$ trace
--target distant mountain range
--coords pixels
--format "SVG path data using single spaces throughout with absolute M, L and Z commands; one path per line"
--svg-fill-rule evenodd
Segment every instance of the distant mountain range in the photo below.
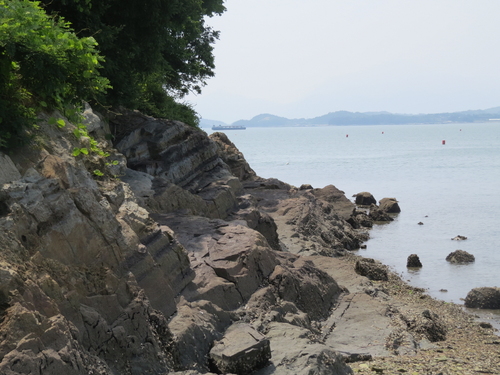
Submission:
M 297 119 L 290 119 L 269 114 L 261 114 L 254 117 L 250 120 L 238 120 L 231 125 L 236 125 L 248 127 L 264 127 L 269 126 L 273 127 L 331 125 L 392 125 L 415 124 L 456 123 L 468 123 L 489 121 L 492 119 L 500 119 L 500 107 L 495 107 L 484 110 L 473 110 L 458 112 L 430 114 L 397 114 L 386 112 L 356 112 L 340 111 L 332 112 L 322 116 L 307 119 L 303 118 Z M 224 123 L 219 121 L 201 119 L 200 126 L 224 125 Z

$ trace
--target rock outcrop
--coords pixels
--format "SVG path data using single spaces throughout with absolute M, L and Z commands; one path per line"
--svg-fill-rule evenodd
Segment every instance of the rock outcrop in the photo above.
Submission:
M 355 195 L 355 202 L 357 205 L 361 205 L 370 206 L 371 204 L 375 204 L 377 203 L 376 200 L 371 193 L 367 192 L 361 192 Z
M 48 124 L 48 115 L 42 116 L 41 129 L 45 141 L 7 156 L 0 153 L 0 374 L 199 374 L 213 371 L 266 374 L 352 374 L 346 362 L 388 353 L 383 344 L 365 345 L 368 338 L 349 322 L 364 320 L 367 332 L 382 344 L 391 331 L 392 316 L 387 314 L 390 296 L 369 280 L 388 280 L 388 270 L 376 261 L 359 261 L 356 270 L 366 278 L 353 273 L 353 264 L 346 261 L 345 272 L 334 272 L 330 262 L 360 247 L 373 221 L 332 185 L 317 190 L 308 185 L 298 189 L 278 180 L 257 177 L 242 155 L 222 132 L 208 137 L 204 132 L 175 121 L 151 118 L 136 112 L 124 111 L 107 122 L 87 107 L 84 116 L 92 136 L 109 156 L 87 155 L 72 156 L 72 151 L 90 140 L 75 138 L 71 123 L 61 130 Z M 106 140 L 113 133 L 116 149 Z M 376 306 L 376 315 L 364 308 L 370 305 Z M 405 334 L 414 337 L 409 327 Z

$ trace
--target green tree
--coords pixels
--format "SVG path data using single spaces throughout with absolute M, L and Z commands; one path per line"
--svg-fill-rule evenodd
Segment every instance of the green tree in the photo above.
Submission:
M 108 0 L 44 0 L 47 11 L 52 14 L 59 14 L 72 22 L 72 26 L 80 35 L 93 36 L 98 41 L 101 54 L 105 57 L 103 75 L 110 79 L 112 88 L 103 100 L 103 104 L 141 110 L 152 115 L 175 118 L 192 124 L 197 123 L 196 113 L 190 107 L 178 103 L 189 91 L 200 92 L 207 79 L 214 75 L 213 45 L 219 34 L 205 24 L 205 18 L 224 13 L 223 0 Z
M 36 124 L 35 113 L 43 107 L 48 109 L 73 110 L 81 105 L 83 100 L 89 100 L 103 94 L 108 87 L 108 80 L 99 75 L 99 70 L 102 59 L 95 48 L 97 43 L 93 37 L 78 37 L 63 18 L 49 17 L 37 2 L 25 0 L 0 0 L 0 147 L 13 147 L 26 141 L 26 135 Z

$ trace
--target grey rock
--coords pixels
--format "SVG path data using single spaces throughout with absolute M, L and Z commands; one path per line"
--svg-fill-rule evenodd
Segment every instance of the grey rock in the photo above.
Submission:
M 9 156 L 5 154 L 0 152 L 0 185 L 3 184 L 12 182 L 20 179 L 21 175 L 18 169 L 17 169 Z
M 225 133 L 219 132 L 215 132 L 208 137 L 215 142 L 217 146 L 217 152 L 219 156 L 229 167 L 231 169 L 231 173 L 240 180 L 243 181 L 251 180 L 256 178 L 256 174 L 245 159 L 243 155 L 229 139 Z
M 422 266 L 422 264 L 417 254 L 411 254 L 407 259 L 407 267 L 410 268 L 421 268 Z
M 249 374 L 265 366 L 271 357 L 271 353 L 269 340 L 249 325 L 244 323 L 239 323 L 229 326 L 221 340 L 215 342 L 213 347 L 210 352 L 210 357 L 217 369 L 222 373 Z
M 445 324 L 438 315 L 433 312 L 429 310 L 423 310 L 420 314 L 416 313 L 401 317 L 406 323 L 409 331 L 419 334 L 426 338 L 431 342 L 443 341 L 446 340 L 447 328 Z
M 285 323 L 279 323 L 275 322 L 270 324 L 266 337 L 270 340 L 271 350 L 271 361 L 270 365 L 253 373 L 256 375 L 286 375 L 290 374 L 303 375 L 308 375 L 312 374 L 321 375 L 332 375 L 330 374 L 342 375 L 353 374 L 352 368 L 345 364 L 342 354 L 337 353 L 328 346 L 317 341 L 311 340 L 310 331 L 304 328 L 295 326 Z

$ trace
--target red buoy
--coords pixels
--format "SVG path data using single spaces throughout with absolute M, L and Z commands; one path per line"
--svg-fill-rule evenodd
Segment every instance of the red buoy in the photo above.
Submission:
M 445 145 L 446 143 L 446 141 L 444 140 L 442 140 L 442 145 Z

